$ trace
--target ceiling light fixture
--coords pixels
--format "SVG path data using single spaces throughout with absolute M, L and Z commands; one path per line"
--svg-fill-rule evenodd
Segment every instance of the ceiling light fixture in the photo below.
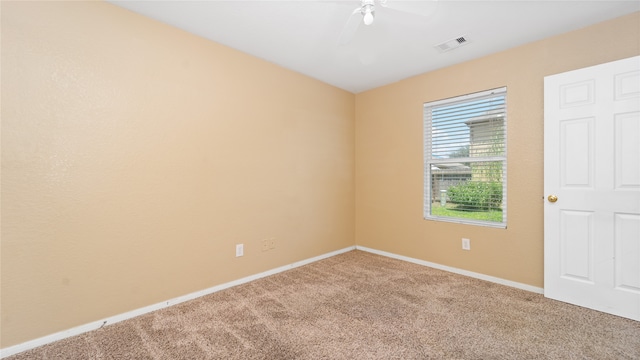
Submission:
M 361 13 L 363 14 L 363 21 L 365 25 L 370 25 L 373 23 L 374 19 L 375 11 L 374 4 L 374 0 L 363 0 L 362 3 Z

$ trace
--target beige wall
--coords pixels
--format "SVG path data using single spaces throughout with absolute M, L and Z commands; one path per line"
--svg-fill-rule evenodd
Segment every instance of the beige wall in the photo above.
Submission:
M 543 81 L 545 76 L 640 54 L 640 12 L 624 17 L 465 63 L 418 76 L 356 95 L 356 244 L 539 287 L 543 286 Z M 507 86 L 508 130 L 508 229 L 499 229 L 422 220 L 423 176 L 422 103 L 490 89 Z M 471 252 L 460 249 L 462 237 L 471 238 Z
M 103 2 L 2 2 L 2 160 L 1 347 L 6 347 L 270 269 L 354 245 L 354 95 Z M 262 253 L 260 239 L 275 237 L 277 248 Z M 235 243 L 245 244 L 245 257 L 235 259 Z

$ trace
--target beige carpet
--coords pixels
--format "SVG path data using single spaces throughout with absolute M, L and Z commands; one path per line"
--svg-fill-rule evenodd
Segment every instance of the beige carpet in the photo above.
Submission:
M 26 359 L 640 359 L 640 323 L 547 299 L 540 295 L 359 251 L 353 251 L 223 291 L 10 357 L 11 360 Z

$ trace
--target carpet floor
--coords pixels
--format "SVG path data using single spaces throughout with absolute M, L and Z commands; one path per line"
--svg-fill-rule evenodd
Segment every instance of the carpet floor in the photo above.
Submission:
M 640 322 L 614 316 L 548 299 L 533 293 L 356 250 L 225 290 L 12 356 L 7 360 L 44 359 L 375 359 L 640 359 Z

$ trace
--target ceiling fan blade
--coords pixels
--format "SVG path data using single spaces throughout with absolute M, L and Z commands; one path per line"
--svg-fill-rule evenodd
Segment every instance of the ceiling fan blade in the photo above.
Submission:
M 401 0 L 381 0 L 380 3 L 383 7 L 403 12 L 410 13 L 422 16 L 429 16 L 433 14 L 436 10 L 438 6 L 438 0 L 422 0 L 418 1 L 414 0 L 413 1 Z
M 345 45 L 351 41 L 360 25 L 362 23 L 362 19 L 361 8 L 358 8 L 353 11 L 341 33 L 338 41 L 339 45 Z

